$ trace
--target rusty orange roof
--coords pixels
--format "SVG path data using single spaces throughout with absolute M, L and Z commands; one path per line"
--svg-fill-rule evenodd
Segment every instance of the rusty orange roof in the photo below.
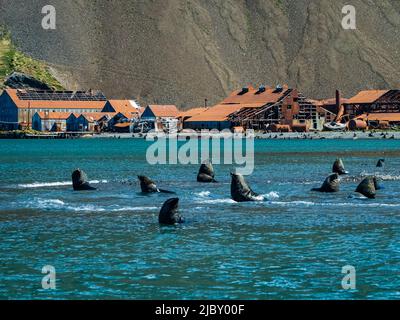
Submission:
M 237 90 L 231 93 L 232 94 L 220 103 L 199 114 L 193 116 L 187 120 L 188 122 L 207 121 L 226 121 L 230 115 L 244 108 L 260 108 L 266 105 L 277 103 L 283 97 L 285 92 L 288 90 L 288 86 L 284 85 L 282 91 L 276 92 L 276 88 L 266 87 L 264 93 L 250 86 L 248 88 L 247 86 L 248 92 L 241 95 L 242 90 Z
M 229 115 L 238 111 L 243 108 L 243 105 L 239 104 L 220 104 L 215 106 L 214 106 L 203 112 L 188 119 L 187 122 L 210 121 L 225 121 L 227 120 Z
M 336 105 L 336 98 L 332 98 L 328 99 L 316 100 L 318 106 L 319 105 Z M 345 104 L 348 103 L 349 99 L 343 98 L 340 99 L 341 104 Z M 314 100 L 309 100 L 312 101 Z
M 116 114 L 114 113 L 107 113 L 99 112 L 95 112 L 93 113 L 83 113 L 79 116 L 82 116 L 86 118 L 89 122 L 97 121 L 101 119 L 101 118 L 105 116 L 109 116 L 109 118 L 111 118 Z
M 260 108 L 266 105 L 266 103 L 243 103 L 241 104 L 242 108 Z
M 176 117 L 179 115 L 179 111 L 175 105 L 149 105 L 148 108 L 150 108 L 153 113 L 156 117 Z
M 130 101 L 131 100 L 110 100 L 108 101 L 115 111 L 116 113 L 120 113 L 119 112 L 125 115 L 126 114 L 137 113 L 140 115 L 143 113 L 144 109 L 145 108 L 140 108 L 138 109 L 133 106 Z
M 183 118 L 192 117 L 201 113 L 204 112 L 210 108 L 203 107 L 199 107 L 197 108 L 193 108 L 186 111 L 180 112 L 178 116 Z
M 17 91 L 20 89 L 5 89 L 4 91 L 8 94 L 18 108 L 44 109 L 97 109 L 101 110 L 105 105 L 107 101 L 76 101 L 70 100 L 72 101 L 56 100 L 21 100 L 17 95 Z
M 57 120 L 66 120 L 71 114 L 72 113 L 64 112 L 37 112 L 38 116 L 42 119 Z
M 264 105 L 278 102 L 282 97 L 284 93 L 288 90 L 288 86 L 284 84 L 282 92 L 276 92 L 276 88 L 266 87 L 264 92 L 259 92 L 259 90 L 252 87 L 248 87 L 249 91 L 246 93 L 241 95 L 242 89 L 232 92 L 231 95 L 222 101 L 221 104 L 231 104 L 235 103 L 244 104 L 262 104 Z
M 400 113 L 371 113 L 367 114 L 363 114 L 355 118 L 356 119 L 364 120 L 367 121 L 367 120 L 372 121 L 383 121 L 396 122 L 400 122 Z
M 347 104 L 353 104 L 372 103 L 374 102 L 384 95 L 390 91 L 391 90 L 364 90 L 366 91 L 361 91 L 356 95 L 347 101 Z

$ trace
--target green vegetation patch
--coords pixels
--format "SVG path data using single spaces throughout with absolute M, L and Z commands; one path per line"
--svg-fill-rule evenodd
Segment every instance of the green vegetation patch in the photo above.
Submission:
M 10 35 L 5 28 L 0 27 L 0 89 L 4 88 L 4 81 L 7 76 L 14 72 L 20 72 L 31 76 L 45 83 L 55 90 L 62 90 L 64 89 L 60 83 L 52 76 L 47 65 L 41 61 L 32 58 L 19 51 L 12 43 Z

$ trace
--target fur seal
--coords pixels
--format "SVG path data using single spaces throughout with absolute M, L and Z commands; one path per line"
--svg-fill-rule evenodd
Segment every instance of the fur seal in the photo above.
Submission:
M 323 184 L 320 188 L 315 188 L 310 191 L 324 192 L 329 193 L 339 192 L 340 190 L 340 184 L 339 175 L 336 173 L 334 173 L 327 177 Z
M 342 159 L 338 159 L 334 162 L 332 172 L 340 175 L 344 175 L 348 174 L 348 171 L 346 171 L 343 163 Z
M 380 168 L 384 167 L 385 161 L 385 159 L 379 159 L 378 163 L 377 163 L 376 167 Z
M 259 195 L 252 191 L 252 190 L 248 185 L 244 178 L 242 174 L 231 173 L 232 180 L 231 181 L 231 197 L 234 201 L 239 202 L 257 201 L 258 199 L 257 198 Z
M 383 189 L 385 188 L 380 184 L 379 183 L 377 177 L 374 176 L 373 178 L 375 190 L 377 191 Z
M 138 178 L 140 182 L 140 186 L 143 193 L 175 193 L 165 190 L 159 189 L 156 184 L 152 180 L 145 176 L 138 176 Z
M 197 176 L 197 181 L 200 182 L 205 183 L 209 183 L 216 182 L 215 178 L 214 180 L 215 175 L 214 171 L 213 166 L 210 162 L 207 162 L 202 164 L 199 170 L 199 172 Z
M 91 186 L 87 180 L 87 176 L 85 172 L 79 169 L 76 169 L 72 174 L 72 179 L 73 187 L 74 191 L 80 191 L 97 190 L 97 189 Z
M 366 178 L 360 183 L 355 192 L 359 193 L 370 199 L 374 199 L 376 196 L 376 185 L 377 183 L 376 178 L 371 176 Z
M 159 216 L 159 223 L 165 225 L 172 225 L 184 223 L 184 219 L 183 218 L 178 212 L 178 210 L 179 198 L 174 198 L 167 200 L 163 205 L 160 211 Z

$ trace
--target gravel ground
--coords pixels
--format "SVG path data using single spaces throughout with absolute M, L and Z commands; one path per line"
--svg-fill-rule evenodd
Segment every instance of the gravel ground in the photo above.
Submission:
M 256 133 L 255 136 L 256 139 L 280 139 L 285 140 L 294 139 L 364 139 L 368 140 L 375 139 L 400 139 L 400 132 L 320 132 L 298 133 L 293 132 L 289 133 Z M 145 137 L 138 134 L 124 133 L 104 133 L 89 138 L 112 138 L 116 139 L 127 138 L 133 138 L 142 139 Z M 179 134 L 180 137 L 184 137 L 188 135 L 183 134 Z

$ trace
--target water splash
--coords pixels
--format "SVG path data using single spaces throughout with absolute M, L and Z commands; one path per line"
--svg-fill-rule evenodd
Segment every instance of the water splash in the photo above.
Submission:
M 42 188 L 49 187 L 68 186 L 72 186 L 72 182 L 70 181 L 64 181 L 60 182 L 36 182 L 28 184 L 19 184 L 18 187 L 21 188 Z M 106 180 L 93 180 L 88 182 L 91 184 L 97 184 L 104 183 L 108 183 L 108 181 Z

